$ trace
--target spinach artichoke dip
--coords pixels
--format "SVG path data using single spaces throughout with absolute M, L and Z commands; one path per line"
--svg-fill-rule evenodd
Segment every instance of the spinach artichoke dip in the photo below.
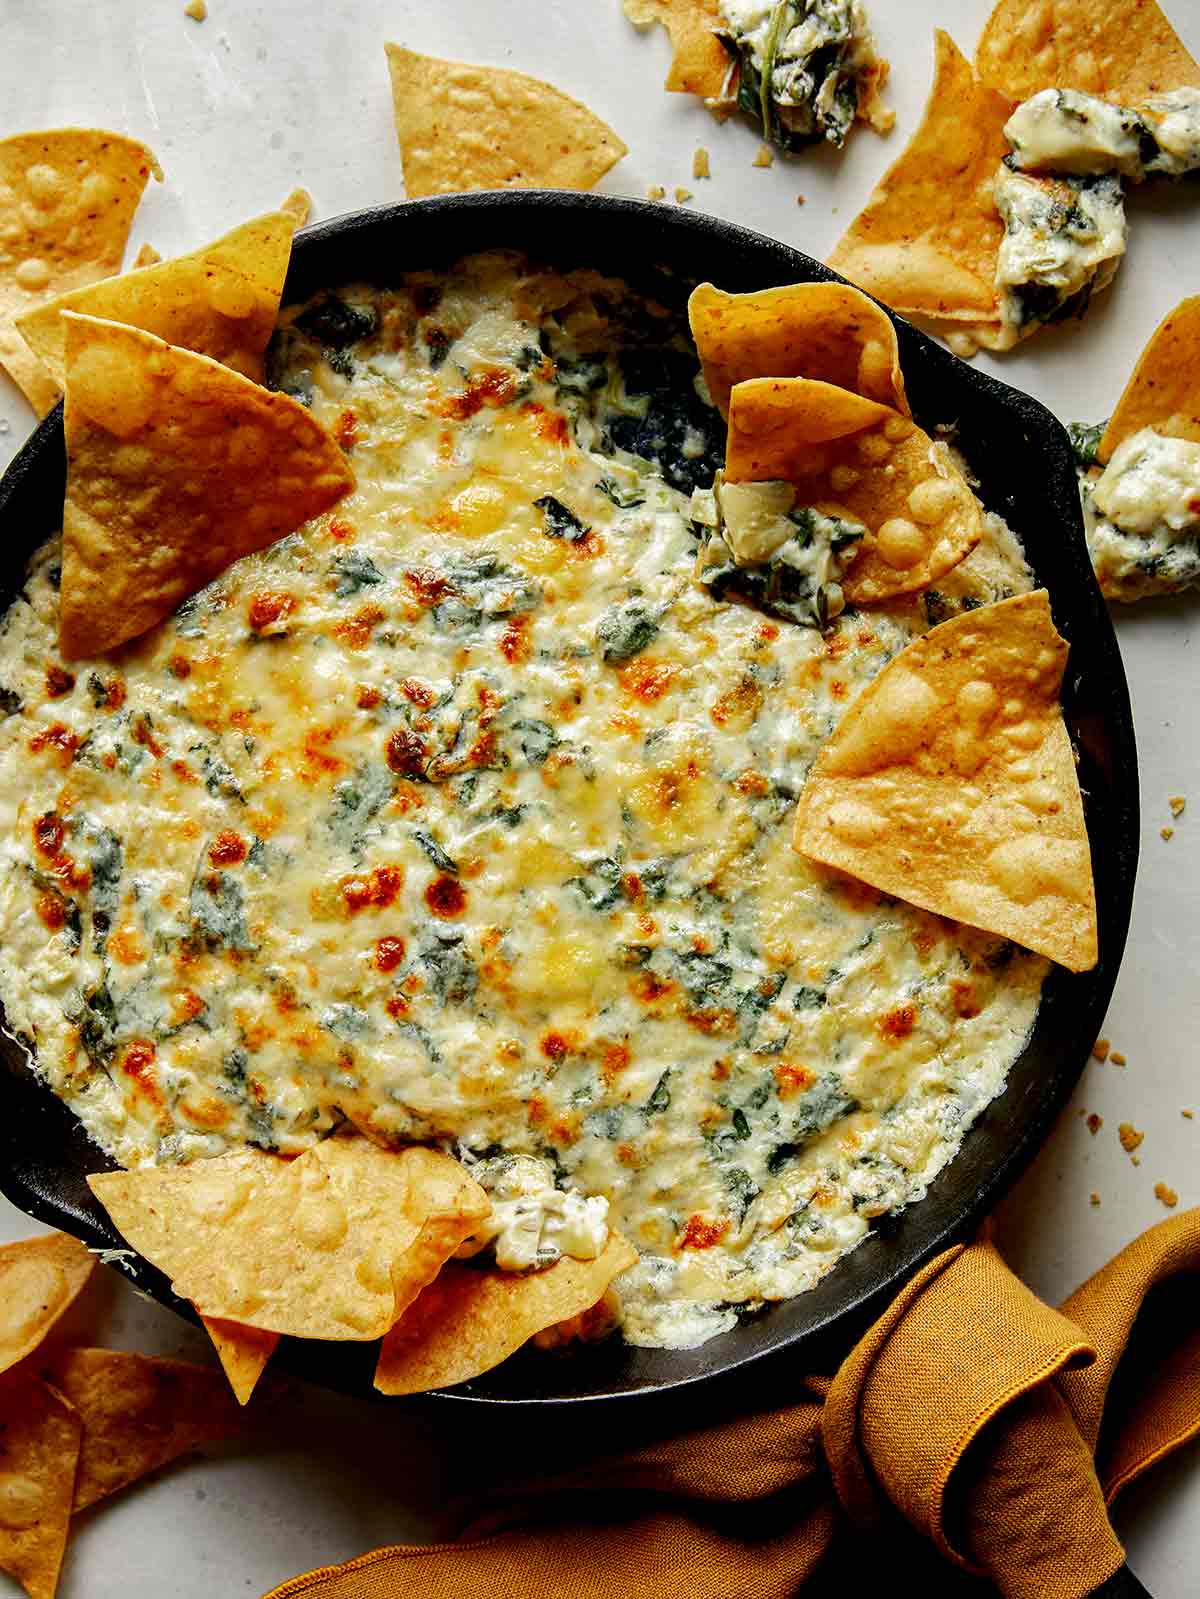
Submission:
M 846 609 L 836 580 L 860 530 L 852 521 L 792 512 L 793 546 L 748 598 L 713 578 L 712 544 L 736 497 L 713 489 L 725 442 L 682 318 L 595 271 L 545 272 L 510 254 L 488 254 L 381 289 L 353 285 L 284 315 L 273 346 L 273 383 L 307 403 L 351 455 L 358 488 L 295 534 L 238 562 L 153 631 L 108 658 L 65 666 L 55 646 L 59 549 L 41 548 L 0 630 L 0 987 L 10 1028 L 99 1145 L 126 1167 L 187 1162 L 247 1146 L 297 1155 L 346 1122 L 382 1144 L 431 1143 L 457 1154 L 493 1196 L 493 1218 L 469 1244 L 516 1268 L 599 1252 L 610 1226 L 635 1244 L 641 1260 L 618 1280 L 624 1337 L 640 1345 L 687 1347 L 728 1329 L 742 1312 L 811 1287 L 886 1214 L 919 1200 L 1003 1082 L 1033 1023 L 1048 962 L 1005 941 L 922 912 L 805 860 L 789 846 L 794 801 L 815 755 L 857 695 L 904 646 L 947 616 L 1033 587 L 1016 540 L 994 517 L 974 553 L 923 596 Z M 770 517 L 787 517 L 791 501 L 772 490 Z
M 1144 427 L 1118 444 L 1104 468 L 1097 463 L 1097 452 L 1104 425 L 1090 427 L 1075 425 L 1070 429 L 1078 461 L 1080 492 L 1089 552 L 1103 593 L 1111 600 L 1130 603 L 1155 595 L 1175 593 L 1200 583 L 1200 444 Z
M 877 102 L 888 73 L 888 63 L 878 56 L 862 0 L 718 0 L 718 34 L 731 58 L 730 72 L 715 108 L 742 110 L 760 124 L 763 138 L 789 154 L 825 140 L 840 149 L 856 119 L 868 122 L 878 133 L 890 131 L 895 115 Z

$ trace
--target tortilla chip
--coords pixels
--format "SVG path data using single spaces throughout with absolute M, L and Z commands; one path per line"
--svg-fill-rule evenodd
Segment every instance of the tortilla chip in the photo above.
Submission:
M 1101 439 L 1097 457 L 1104 464 L 1122 441 L 1149 426 L 1164 434 L 1200 443 L 1200 295 L 1183 300 L 1160 324 L 1143 351 Z
M 83 1437 L 74 1489 L 73 1511 L 82 1511 L 177 1457 L 234 1433 L 242 1426 L 242 1415 L 217 1371 L 191 1363 L 107 1349 L 71 1348 L 48 1364 L 43 1375 L 70 1403 L 82 1419 Z
M 14 1242 L 0 1248 L 0 1372 L 4 1372 L 33 1352 L 79 1295 L 95 1268 L 97 1258 L 81 1243 L 65 1234 L 55 1233 Z
M 66 657 L 94 656 L 145 632 L 244 554 L 264 548 L 335 503 L 353 487 L 353 476 L 335 442 L 296 400 L 260 387 L 207 357 L 176 348 L 140 330 L 67 312 L 67 393 L 64 423 L 68 462 L 60 612 L 60 647 Z
M 977 81 L 970 66 L 948 34 L 940 30 L 935 35 L 935 77 L 921 125 L 829 257 L 829 265 L 898 311 L 941 319 L 983 322 L 999 321 L 994 276 L 1003 226 L 991 196 L 991 182 L 1008 146 L 1002 131 L 1013 105 Z
M 139 248 L 133 262 L 133 270 L 138 270 L 159 263 L 162 259 L 160 252 L 152 245 L 144 241 Z
M 976 53 L 976 67 L 982 82 L 1018 102 L 1047 87 L 1069 87 L 1135 105 L 1148 95 L 1200 84 L 1200 67 L 1187 51 L 1155 0 L 999 0 L 984 28 Z
M 731 482 L 784 480 L 797 486 L 800 504 L 862 523 L 868 531 L 840 585 L 851 604 L 871 604 L 923 589 L 958 565 L 978 542 L 984 529 L 979 505 L 944 443 L 934 441 L 907 417 L 890 408 L 814 380 L 760 378 L 737 384 L 731 395 L 726 473 Z
M 930 631 L 896 656 L 854 702 L 817 758 L 798 801 L 793 845 L 799 852 L 923 909 L 1008 938 L 1077 972 L 1092 968 L 1097 960 L 1097 924 L 1089 845 L 1073 753 L 1058 699 L 1068 648 L 1055 629 L 1046 593 L 1039 590 L 956 616 Z
M 407 193 L 411 197 L 472 190 L 539 187 L 588 190 L 628 151 L 621 139 L 586 107 L 543 81 L 512 70 L 472 65 L 423 56 L 391 43 L 386 45 L 392 84 L 395 120 Z
M 623 0 L 623 9 L 630 22 L 643 29 L 660 22 L 669 34 L 673 58 L 665 85 L 667 91 L 688 93 L 708 99 L 720 96 L 732 63 L 731 58 L 714 31 L 721 22 L 717 0 Z
M 13 1576 L 33 1599 L 54 1599 L 67 1538 L 81 1444 L 81 1420 L 70 1404 L 43 1382 L 24 1373 L 8 1375 L 0 1385 L 0 1569 Z
M 60 392 L 15 329 L 15 319 L 51 297 L 118 272 L 132 219 L 150 175 L 163 179 L 155 156 L 141 143 L 103 130 L 69 129 L 19 135 L 0 141 L 0 214 L 5 220 L 0 236 L 0 361 L 41 416 L 56 404 Z
M 548 1268 L 526 1274 L 454 1265 L 446 1266 L 384 1340 L 375 1376 L 375 1388 L 388 1395 L 403 1395 L 458 1384 L 494 1368 L 541 1330 L 576 1317 L 601 1300 L 613 1279 L 637 1261 L 636 1249 L 612 1232 L 602 1253 L 595 1260 L 581 1261 L 565 1256 Z
M 274 328 L 290 255 L 295 219 L 281 211 L 251 220 L 200 251 L 127 273 L 57 297 L 17 320 L 19 331 L 59 385 L 65 384 L 66 326 L 61 313 L 66 310 L 142 329 L 176 346 L 201 353 L 261 383 L 265 350 Z
M 292 1161 L 251 1149 L 187 1165 L 100 1174 L 88 1180 L 127 1242 L 171 1277 L 176 1292 L 193 1302 L 201 1315 L 281 1334 L 333 1340 L 367 1340 L 381 1337 L 491 1209 L 487 1195 L 452 1157 L 419 1147 L 390 1153 L 361 1138 L 331 1138 Z
M 831 283 L 800 284 L 732 295 L 704 282 L 689 298 L 689 319 L 710 395 L 723 416 L 728 417 L 729 392 L 736 383 L 758 377 L 808 377 L 908 412 L 895 328 L 886 313 L 862 292 L 847 285 Z
M 294 218 L 296 228 L 302 228 L 308 223 L 312 215 L 313 203 L 312 198 L 308 191 L 301 187 L 296 187 L 289 193 L 279 209 Z
M 211 1339 L 226 1376 L 240 1405 L 247 1403 L 279 1341 L 279 1334 L 250 1327 L 234 1322 L 201 1317 L 203 1324 Z

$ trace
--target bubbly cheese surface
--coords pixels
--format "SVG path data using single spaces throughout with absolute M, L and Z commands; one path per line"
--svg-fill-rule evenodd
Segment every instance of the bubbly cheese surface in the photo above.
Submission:
M 740 1309 L 809 1288 L 885 1213 L 920 1198 L 1004 1080 L 1033 1022 L 1047 963 L 994 937 L 950 924 L 806 862 L 790 848 L 793 801 L 816 752 L 859 692 L 908 641 L 950 613 L 1031 587 L 1020 549 L 1000 523 L 934 594 L 841 615 L 826 631 L 773 617 L 699 584 L 691 493 L 710 486 L 725 442 L 681 320 L 593 272 L 558 275 L 495 254 L 378 290 L 359 285 L 286 317 L 274 353 L 274 381 L 305 399 L 350 452 L 359 487 L 331 513 L 232 568 L 156 630 L 109 658 L 65 667 L 56 652 L 58 549 L 42 548 L 0 634 L 0 986 L 9 1025 L 96 1140 L 125 1165 L 198 1159 L 246 1143 L 296 1153 L 346 1121 L 380 1142 L 438 1142 L 473 1161 L 534 1156 L 570 1202 L 513 1189 L 503 1245 L 517 1260 L 602 1239 L 605 1215 L 642 1253 L 619 1285 L 626 1338 L 651 1345 L 691 1344 L 731 1326 Z

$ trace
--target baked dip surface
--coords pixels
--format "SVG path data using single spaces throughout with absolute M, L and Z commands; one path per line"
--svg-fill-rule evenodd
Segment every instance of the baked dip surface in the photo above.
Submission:
M 730 1327 L 741 1308 L 808 1289 L 884 1214 L 919 1199 L 1003 1082 L 1031 1027 L 1048 961 L 811 864 L 790 848 L 793 805 L 810 764 L 855 697 L 908 642 L 962 609 L 1030 590 L 1033 579 L 1011 534 L 993 517 L 977 549 L 931 592 L 835 616 L 813 595 L 811 626 L 715 595 L 695 577 L 703 535 L 691 506 L 722 464 L 725 426 L 705 395 L 685 321 L 590 270 L 562 275 L 495 253 L 383 289 L 353 285 L 285 315 L 274 345 L 273 382 L 306 402 L 350 454 L 358 487 L 330 513 L 232 567 L 161 626 L 110 657 L 65 665 L 56 651 L 58 545 L 41 549 L 0 631 L 0 987 L 9 1025 L 97 1142 L 125 1166 L 188 1161 L 248 1144 L 293 1155 L 347 1122 L 380 1143 L 439 1143 L 481 1171 L 498 1202 L 512 1154 L 542 1163 L 516 1169 L 535 1214 L 533 1258 L 552 1258 L 553 1236 L 587 1221 L 553 1192 L 608 1199 L 608 1220 L 642 1256 L 619 1280 L 624 1337 L 639 1345 L 688 1346 Z

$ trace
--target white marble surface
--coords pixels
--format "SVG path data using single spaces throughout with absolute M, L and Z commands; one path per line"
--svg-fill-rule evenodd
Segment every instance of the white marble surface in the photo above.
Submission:
M 659 90 L 669 57 L 664 36 L 636 34 L 620 17 L 619 0 L 358 0 L 343 7 L 320 0 L 210 0 L 210 18 L 199 26 L 183 14 L 183 0 L 0 0 L 0 133 L 66 124 L 99 124 L 144 138 L 158 153 L 168 181 L 150 189 L 136 220 L 132 246 L 148 238 L 166 255 L 194 246 L 305 184 L 321 217 L 403 195 L 382 45 L 388 37 L 423 51 L 533 70 L 583 99 L 622 133 L 632 152 L 601 184 L 605 192 L 641 195 L 652 182 L 694 190 L 693 206 L 735 219 L 822 256 L 915 123 L 929 83 L 932 25 L 947 25 L 969 54 L 988 8 L 987 0 L 870 0 L 879 38 L 892 63 L 898 130 L 889 141 L 859 131 L 847 151 L 756 170 L 754 133 L 737 122 L 717 127 L 698 104 Z M 1160 1178 L 1179 1191 L 1181 1205 L 1200 1203 L 1200 927 L 1193 911 L 1200 898 L 1200 626 L 1196 602 L 1174 602 L 1120 615 L 1117 624 L 1132 688 L 1140 742 L 1144 814 L 1141 873 L 1129 949 L 1105 1031 L 1129 1064 L 1093 1064 L 1043 1154 L 1001 1211 L 1001 1241 L 1034 1288 L 1060 1297 L 1164 1211 L 1152 1192 Z M 311 1565 L 349 1557 L 377 1543 L 421 1536 L 443 1489 L 445 1422 L 307 1391 L 300 1411 L 249 1443 L 165 1474 L 84 1518 L 70 1548 L 62 1599 L 154 1594 L 159 1599 L 254 1594 Z M 1117 285 L 1082 326 L 1046 336 L 991 367 L 1071 420 L 1106 416 L 1153 326 L 1184 295 L 1200 288 L 1200 193 L 1192 186 L 1132 198 L 1132 248 Z M 1189 1599 L 1200 1584 L 1200 1449 L 1192 1447 L 1129 1493 L 1117 1516 L 1135 1569 L 1158 1599 Z M 109 1271 L 79 1316 L 81 1335 L 125 1347 L 205 1355 L 199 1338 L 163 1310 L 141 1302 Z M 0 376 L 0 465 L 21 444 L 33 418 Z M 1200 0 L 1166 0 L 1175 24 L 1200 52 Z M 1138 1166 L 1119 1147 L 1116 1126 L 1127 1120 L 1146 1132 Z M 22 1237 L 31 1224 L 0 1201 L 0 1237 Z M 1192 803 L 1166 843 L 1167 795 L 1180 793 Z M 712 180 L 691 179 L 695 146 L 711 151 Z M 1094 1136 L 1082 1117 L 1093 1110 L 1105 1119 Z

